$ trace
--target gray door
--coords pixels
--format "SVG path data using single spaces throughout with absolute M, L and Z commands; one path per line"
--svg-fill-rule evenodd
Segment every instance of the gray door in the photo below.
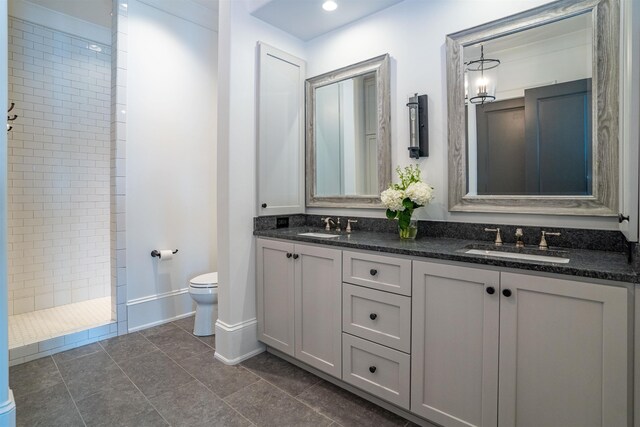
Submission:
M 524 98 L 515 98 L 476 106 L 477 134 L 477 163 L 478 170 L 477 195 L 506 195 L 523 194 L 525 190 L 525 105 Z
M 526 168 L 526 184 L 527 194 L 558 195 L 588 195 L 592 194 L 591 185 L 592 155 L 591 144 L 591 78 L 525 90 Z

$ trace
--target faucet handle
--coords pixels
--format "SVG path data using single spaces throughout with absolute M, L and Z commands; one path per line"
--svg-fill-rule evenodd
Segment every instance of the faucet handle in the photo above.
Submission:
M 336 231 L 340 232 L 341 230 L 340 221 L 340 217 L 338 217 L 336 223 L 335 222 L 336 227 Z
M 351 233 L 352 229 L 351 230 L 351 225 L 352 223 L 356 223 L 358 222 L 357 220 L 349 219 L 347 221 L 346 233 Z
M 541 239 L 539 244 L 539 248 L 540 250 L 544 250 L 548 249 L 548 245 L 545 236 L 559 236 L 562 234 L 559 232 L 547 232 L 543 230 L 541 233 Z
M 500 228 L 485 228 L 484 231 L 491 232 L 496 232 L 496 237 L 494 243 L 495 246 L 501 246 L 503 242 L 502 243 Z

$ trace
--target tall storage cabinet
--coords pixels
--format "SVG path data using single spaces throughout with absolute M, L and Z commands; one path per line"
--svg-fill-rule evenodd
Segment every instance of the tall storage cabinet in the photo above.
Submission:
M 341 351 L 341 271 L 342 259 L 340 250 L 271 240 L 257 239 L 257 288 L 258 338 L 266 344 L 329 374 L 340 377 L 342 356 Z

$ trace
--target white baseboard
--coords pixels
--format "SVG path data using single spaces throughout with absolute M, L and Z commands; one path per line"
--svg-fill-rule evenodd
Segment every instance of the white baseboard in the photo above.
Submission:
M 188 287 L 180 290 L 172 291 L 167 293 L 154 295 L 129 301 L 127 305 L 128 331 L 133 332 L 183 318 L 193 314 L 195 309 L 194 303 L 188 291 Z
M 9 393 L 8 400 L 0 405 L 0 426 L 5 427 L 16 427 L 16 407 L 13 393 L 9 388 Z
M 227 365 L 234 365 L 265 351 L 266 347 L 257 340 L 257 320 L 255 318 L 232 325 L 230 325 L 218 319 L 216 323 L 216 347 L 215 358 Z

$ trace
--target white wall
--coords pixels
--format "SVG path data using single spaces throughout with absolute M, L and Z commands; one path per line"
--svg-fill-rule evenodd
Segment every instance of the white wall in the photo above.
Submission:
M 256 338 L 255 275 L 255 246 L 252 234 L 253 218 L 256 214 L 256 177 L 255 170 L 256 148 L 256 84 L 257 42 L 261 41 L 300 58 L 304 59 L 304 47 L 301 41 L 251 16 L 245 0 L 221 0 L 219 14 L 219 107 L 218 148 L 218 243 L 220 248 L 218 260 L 219 272 L 219 318 L 216 327 L 216 357 L 229 363 L 238 362 L 237 358 L 262 350 Z
M 9 314 L 18 314 L 108 296 L 110 292 L 109 234 L 110 150 L 110 46 L 101 43 L 101 53 L 87 48 L 98 42 L 11 17 L 9 21 L 9 99 L 17 104 L 13 111 L 18 117 L 9 136 Z
M 418 210 L 415 215 L 419 219 L 557 226 L 610 229 L 618 229 L 617 220 L 598 218 L 505 214 L 449 213 L 447 187 L 447 144 L 445 35 L 541 5 L 549 0 L 486 0 L 482 1 L 466 0 L 406 0 L 396 5 L 344 27 L 310 41 L 305 47 L 308 64 L 307 71 L 308 76 L 313 76 L 388 52 L 391 57 L 391 119 L 392 165 L 410 165 L 407 149 L 409 137 L 407 100 L 416 92 L 429 95 L 429 157 L 419 161 L 424 178 L 436 188 L 436 198 L 429 207 Z M 332 213 L 338 215 L 384 216 L 383 211 L 307 209 L 308 213 Z
M 192 303 L 188 291 L 188 280 L 196 275 L 217 270 L 216 219 L 216 129 L 217 32 L 135 0 L 128 3 L 126 183 L 126 245 L 127 291 L 129 330 L 133 330 L 192 311 Z M 160 262 L 149 255 L 152 249 L 180 249 L 173 260 Z

